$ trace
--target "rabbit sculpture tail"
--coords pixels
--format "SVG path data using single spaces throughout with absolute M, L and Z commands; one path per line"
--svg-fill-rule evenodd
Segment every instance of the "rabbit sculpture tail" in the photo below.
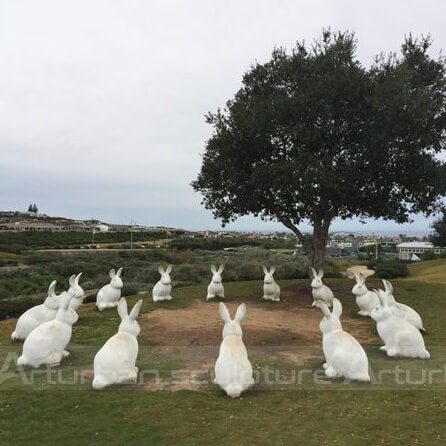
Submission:
M 222 281 L 222 273 L 224 270 L 224 266 L 223 264 L 219 266 L 218 271 L 215 266 L 216 265 L 211 265 L 212 278 L 207 290 L 207 300 L 219 297 L 225 299 L 224 292 L 224 287 Z
M 121 278 L 122 268 L 119 268 L 117 272 L 113 269 L 109 270 L 110 283 L 101 288 L 97 294 L 96 303 L 97 308 L 101 311 L 107 308 L 111 308 L 116 307 L 121 296 L 121 290 L 123 286 L 123 282 Z
M 29 334 L 37 327 L 43 323 L 54 319 L 58 310 L 60 302 L 59 299 L 55 292 L 56 281 L 53 281 L 48 288 L 48 294 L 43 304 L 37 305 L 29 309 L 18 318 L 15 329 L 11 336 L 12 341 L 26 339 Z
M 312 280 L 311 284 L 313 300 L 312 306 L 319 306 L 319 302 L 324 302 L 327 306 L 331 307 L 334 297 L 332 290 L 329 287 L 322 283 L 322 279 L 324 275 L 324 271 L 320 269 L 318 273 L 314 268 L 311 268 L 312 276 Z
M 220 302 L 219 307 L 220 316 L 225 325 L 223 329 L 223 340 L 221 344 L 218 358 L 215 365 L 215 377 L 214 382 L 222 388 L 230 397 L 235 398 L 254 384 L 254 380 L 252 374 L 252 367 L 247 355 L 247 351 L 242 339 L 242 331 L 240 325 L 246 314 L 246 306 L 242 303 L 238 308 L 234 320 L 231 319 L 228 309 L 223 302 Z
M 333 309 L 332 313 L 324 302 L 319 302 L 319 307 L 324 315 L 320 325 L 320 329 L 323 335 L 323 349 L 326 362 L 324 366 L 326 376 L 331 378 L 342 377 L 353 380 L 369 382 L 370 378 L 368 370 L 369 366 L 368 359 L 364 350 L 357 340 L 351 335 L 343 330 L 340 320 L 342 312 L 342 304 L 336 297 L 333 301 Z
M 276 268 L 272 266 L 269 271 L 263 264 L 262 268 L 265 275 L 264 279 L 263 294 L 262 300 L 268 300 L 277 302 L 280 301 L 280 287 L 275 281 L 273 276 Z
M 127 304 L 125 298 L 120 298 L 118 305 L 118 313 L 121 319 L 121 322 L 117 333 L 106 341 L 104 345 L 97 353 L 94 359 L 94 378 L 92 384 L 93 389 L 98 390 L 110 385 L 131 382 L 136 382 L 137 378 L 138 368 L 135 366 L 139 348 L 137 338 L 140 332 L 140 327 L 137 320 L 143 301 L 139 300 L 128 315 Z
M 152 291 L 153 302 L 157 302 L 165 300 L 172 300 L 171 293 L 171 282 L 170 273 L 172 270 L 172 265 L 170 265 L 164 270 L 163 266 L 159 266 L 158 270 L 161 276 L 160 280 L 156 283 Z

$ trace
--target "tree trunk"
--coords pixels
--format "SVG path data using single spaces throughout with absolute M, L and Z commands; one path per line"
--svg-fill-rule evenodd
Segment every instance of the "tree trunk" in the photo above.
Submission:
M 312 237 L 306 237 L 289 219 L 281 218 L 280 220 L 287 228 L 291 229 L 298 239 L 302 244 L 303 248 L 307 255 L 309 266 L 315 268 L 316 270 L 323 269 L 325 258 L 325 254 L 328 237 L 328 233 L 331 221 L 330 218 L 320 219 L 314 219 L 313 226 L 313 233 Z
M 315 219 L 313 229 L 313 236 L 307 253 L 309 265 L 315 268 L 316 270 L 323 269 L 324 265 L 325 258 L 326 246 L 328 238 L 328 232 L 330 224 L 330 220 L 319 220 Z

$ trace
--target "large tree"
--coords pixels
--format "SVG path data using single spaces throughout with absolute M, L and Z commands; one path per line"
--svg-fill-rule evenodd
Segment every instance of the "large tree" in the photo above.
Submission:
M 308 253 L 310 265 L 322 267 L 330 225 L 334 218 L 370 217 L 390 219 L 400 223 L 409 221 L 411 213 L 431 213 L 439 207 L 441 197 L 445 192 L 445 165 L 435 156 L 445 148 L 446 110 L 446 80 L 444 59 L 432 59 L 428 53 L 431 39 L 407 37 L 402 47 L 401 55 L 378 56 L 371 67 L 365 68 L 356 58 L 356 40 L 352 32 L 334 33 L 324 30 L 321 38 L 311 46 L 299 42 L 289 55 L 284 49 L 276 49 L 268 63 L 254 65 L 243 77 L 243 86 L 227 104 L 225 109 L 207 115 L 207 122 L 213 126 L 213 135 L 206 144 L 201 171 L 191 186 L 203 194 L 203 205 L 225 224 L 243 215 L 254 215 L 266 220 L 277 220 L 294 232 Z M 312 237 L 306 237 L 298 227 L 309 220 L 313 227 Z

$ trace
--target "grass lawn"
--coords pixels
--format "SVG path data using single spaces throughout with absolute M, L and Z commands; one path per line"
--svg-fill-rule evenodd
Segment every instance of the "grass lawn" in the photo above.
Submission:
M 434 260 L 411 264 L 410 267 L 410 275 L 409 280 L 415 280 L 420 281 L 428 283 L 440 283 L 446 285 L 446 258 Z
M 374 379 L 371 384 L 345 383 L 340 380 L 330 381 L 320 375 L 323 359 L 319 338 L 315 339 L 312 347 L 317 353 L 300 365 L 290 360 L 273 358 L 266 347 L 255 348 L 248 345 L 250 331 L 246 328 L 244 335 L 255 371 L 264 370 L 266 366 L 280 371 L 280 381 L 268 382 L 262 381 L 240 399 L 232 400 L 211 383 L 196 390 L 151 390 L 149 377 L 138 385 L 125 385 L 99 392 L 90 391 L 92 361 L 97 349 L 117 330 L 118 316 L 114 310 L 98 313 L 92 303 L 81 306 L 79 323 L 74 328 L 72 342 L 68 348 L 73 354 L 50 375 L 43 373 L 34 375 L 34 384 L 26 384 L 31 372 L 19 372 L 14 364 L 14 354 L 21 351 L 21 344 L 11 342 L 9 338 L 16 320 L 0 321 L 0 445 L 68 444 L 143 445 L 312 445 L 446 444 L 446 328 L 444 320 L 446 261 L 435 261 L 411 266 L 411 277 L 393 282 L 397 300 L 411 305 L 422 315 L 427 332 L 426 345 L 432 356 L 432 360 L 390 360 L 380 351 L 373 321 L 357 317 L 354 300 L 350 292 L 353 282 L 345 279 L 326 280 L 344 304 L 344 320 L 350 324 L 361 323 L 371 338 L 365 345 Z M 139 369 L 156 368 L 164 378 L 186 366 L 179 357 L 180 349 L 158 356 L 167 346 L 152 337 L 149 324 L 140 337 Z M 305 300 L 310 295 L 305 280 L 281 282 L 286 299 L 277 305 L 264 303 L 265 308 L 272 313 L 285 309 L 293 319 L 299 310 L 289 304 L 293 298 Z M 258 301 L 261 281 L 247 281 L 227 284 L 226 293 L 232 304 L 245 300 L 249 311 Z M 186 309 L 204 296 L 206 287 L 200 285 L 173 290 L 174 301 L 160 305 L 171 311 Z M 152 303 L 146 294 L 142 313 L 150 313 L 161 306 Z M 308 320 L 308 327 L 302 326 L 299 330 L 314 329 L 315 322 Z M 131 297 L 129 303 L 135 303 L 138 297 Z M 79 370 L 84 379 L 75 378 Z M 375 287 L 380 282 L 369 280 Z

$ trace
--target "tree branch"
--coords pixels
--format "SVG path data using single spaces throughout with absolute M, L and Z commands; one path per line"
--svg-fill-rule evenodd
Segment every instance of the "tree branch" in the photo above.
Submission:
M 278 216 L 278 220 L 286 227 L 289 229 L 296 235 L 300 242 L 304 243 L 305 239 L 303 233 L 299 230 L 297 226 L 295 226 L 289 218 L 285 217 Z

